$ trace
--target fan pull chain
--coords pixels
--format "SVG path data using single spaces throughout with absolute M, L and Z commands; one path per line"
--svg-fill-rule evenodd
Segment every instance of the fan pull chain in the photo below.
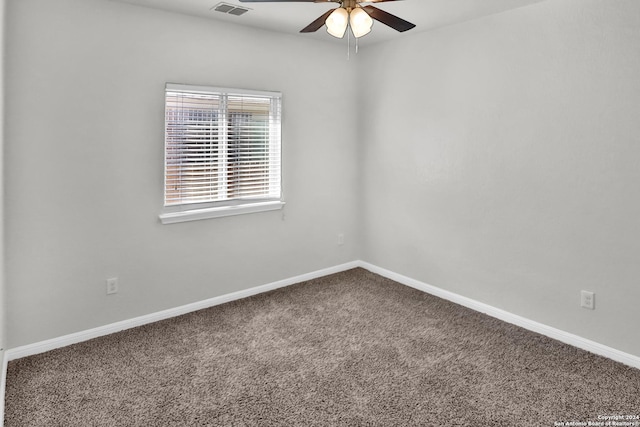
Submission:
M 351 29 L 349 25 L 347 28 L 347 36 L 348 34 L 347 43 L 348 41 L 347 45 L 348 49 L 347 50 L 347 59 L 350 60 L 350 39 Z

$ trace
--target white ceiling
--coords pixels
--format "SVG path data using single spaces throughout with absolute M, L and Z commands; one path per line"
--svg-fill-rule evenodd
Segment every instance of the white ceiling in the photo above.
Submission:
M 336 3 L 287 2 L 283 3 L 242 3 L 238 0 L 224 0 L 227 3 L 252 9 L 242 16 L 236 16 L 210 10 L 223 0 L 112 0 L 153 8 L 197 16 L 280 32 L 338 43 L 342 41 L 327 34 L 324 27 L 312 34 L 300 34 L 299 31 L 328 10 L 337 7 Z M 379 3 L 375 6 L 415 24 L 415 28 L 404 33 L 400 33 L 377 21 L 369 34 L 359 40 L 361 46 L 385 41 L 415 32 L 427 31 L 440 27 L 470 20 L 539 2 L 545 0 L 405 0 Z

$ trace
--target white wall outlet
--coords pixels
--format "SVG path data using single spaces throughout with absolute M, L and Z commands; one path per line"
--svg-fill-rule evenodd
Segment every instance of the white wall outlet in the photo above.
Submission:
M 339 246 L 344 245 L 344 234 L 340 233 L 337 237 L 337 243 Z
M 595 293 L 593 292 L 582 290 L 581 293 L 581 307 L 588 309 L 594 310 L 595 308 Z
M 106 280 L 106 291 L 107 295 L 114 294 L 118 292 L 118 278 L 110 278 Z

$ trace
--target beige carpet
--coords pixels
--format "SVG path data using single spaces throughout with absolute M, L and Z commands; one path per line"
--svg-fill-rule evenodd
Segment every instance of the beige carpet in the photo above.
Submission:
M 396 283 L 361 269 L 356 269 L 35 356 L 9 363 L 6 393 L 6 426 L 465 426 L 549 426 L 566 421 L 595 422 L 601 416 L 620 415 L 640 416 L 640 371 L 560 343 Z

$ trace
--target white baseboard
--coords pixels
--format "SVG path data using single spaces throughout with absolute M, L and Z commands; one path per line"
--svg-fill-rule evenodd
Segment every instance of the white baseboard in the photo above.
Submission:
M 397 282 L 424 292 L 447 300 L 493 317 L 573 346 L 616 361 L 635 368 L 640 369 L 640 357 L 627 353 L 567 332 L 540 323 L 514 314 L 457 294 L 390 271 L 365 262 L 360 261 L 358 265 L 367 270 Z
M 0 425 L 4 427 L 4 405 L 5 399 L 6 379 L 8 360 L 4 351 L 0 351 L 0 357 L 2 364 L 2 371 L 0 379 Z
M 258 294 L 343 271 L 360 266 L 358 261 L 351 262 L 320 270 L 240 291 L 169 309 L 106 325 L 67 335 L 6 350 L 5 359 L 9 361 L 63 347 L 139 326 L 174 317 Z
M 6 350 L 4 354 L 0 385 L 0 397 L 4 396 L 8 361 L 48 351 L 113 333 L 181 315 L 280 288 L 358 267 L 362 268 L 405 285 L 461 305 L 504 321 L 582 349 L 622 363 L 640 370 L 640 357 L 626 353 L 584 338 L 531 320 L 454 293 L 393 272 L 362 261 L 353 261 L 347 263 L 240 291 L 134 318 L 40 342 Z M 4 398 L 0 402 L 0 424 L 4 411 Z

